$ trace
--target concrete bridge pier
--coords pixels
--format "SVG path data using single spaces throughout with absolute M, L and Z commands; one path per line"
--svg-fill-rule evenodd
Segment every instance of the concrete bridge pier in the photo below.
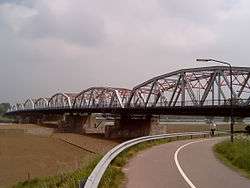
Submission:
M 67 131 L 82 133 L 89 133 L 89 132 L 91 129 L 94 134 L 97 125 L 96 116 L 93 114 L 65 114 L 62 120 L 59 124 L 60 129 Z
M 153 134 L 155 131 L 154 132 L 155 127 L 157 127 L 159 123 L 159 118 L 151 115 L 149 115 L 138 117 L 130 117 L 126 115 L 122 115 L 121 114 L 120 119 L 115 120 L 115 122 L 114 126 L 110 126 L 106 127 L 105 132 L 105 137 L 110 138 L 125 138 L 127 139 L 132 138 L 149 135 Z
M 18 124 L 22 124 L 27 122 L 27 116 L 16 116 L 16 119 Z

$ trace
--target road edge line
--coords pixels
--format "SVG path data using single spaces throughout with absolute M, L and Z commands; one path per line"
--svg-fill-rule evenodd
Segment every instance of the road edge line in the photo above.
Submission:
M 190 188 L 196 188 L 196 187 L 192 182 L 187 176 L 181 167 L 181 166 L 178 160 L 178 155 L 181 150 L 182 149 L 187 146 L 195 143 L 202 142 L 205 140 L 200 140 L 198 141 L 193 141 L 185 144 L 181 146 L 175 151 L 174 158 L 175 163 L 181 175 L 187 183 L 188 184 Z

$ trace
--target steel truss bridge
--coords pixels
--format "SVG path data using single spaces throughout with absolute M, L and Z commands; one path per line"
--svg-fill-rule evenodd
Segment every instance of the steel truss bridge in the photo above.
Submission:
M 37 113 L 50 114 L 77 113 L 92 113 L 115 114 L 141 114 L 145 115 L 150 114 L 156 115 L 165 114 L 198 115 L 227 116 L 231 114 L 230 73 L 230 68 L 225 66 L 213 66 L 179 70 L 155 77 L 136 86 L 132 90 L 123 88 L 99 87 L 92 87 L 77 93 L 57 93 L 50 97 L 43 97 L 35 99 L 29 98 L 23 103 L 17 103 L 6 113 L 12 115 L 33 114 Z M 245 117 L 250 115 L 250 67 L 232 67 L 232 77 L 233 93 L 232 106 L 234 115 Z

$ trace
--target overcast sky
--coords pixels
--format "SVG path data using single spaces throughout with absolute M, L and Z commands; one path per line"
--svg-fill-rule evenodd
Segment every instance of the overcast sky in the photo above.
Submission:
M 193 67 L 215 65 L 213 64 L 199 64 L 194 61 L 198 57 L 210 57 L 232 62 L 236 66 L 250 66 L 250 0 L 244 0 L 131 0 L 4 0 L 0 0 L 0 102 L 19 102 L 29 97 L 34 98 L 42 96 L 49 96 L 57 92 L 64 91 L 78 92 L 92 86 L 109 86 L 130 88 L 146 80 L 158 75 L 179 69 Z

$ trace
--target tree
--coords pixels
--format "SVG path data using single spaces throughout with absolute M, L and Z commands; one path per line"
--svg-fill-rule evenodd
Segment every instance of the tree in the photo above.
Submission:
M 10 108 L 10 104 L 8 103 L 1 103 L 0 106 L 0 115 L 5 114 L 3 113 L 8 112 L 6 111 Z

